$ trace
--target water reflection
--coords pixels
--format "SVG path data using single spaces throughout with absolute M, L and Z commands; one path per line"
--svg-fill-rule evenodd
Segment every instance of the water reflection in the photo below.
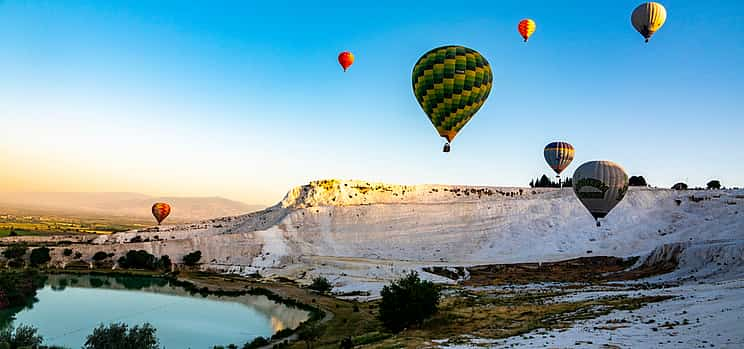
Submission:
M 84 275 L 63 275 L 49 275 L 43 289 L 38 292 L 36 299 L 24 307 L 0 311 L 0 329 L 6 327 L 16 318 L 16 324 L 24 323 L 36 326 L 47 340 L 54 341 L 44 343 L 74 347 L 80 347 L 86 335 L 100 323 L 123 321 L 132 325 L 150 322 L 156 327 L 162 344 L 169 348 L 191 348 L 211 347 L 216 344 L 242 344 L 258 336 L 268 336 L 282 329 L 295 327 L 309 318 L 307 312 L 276 303 L 265 296 L 247 295 L 234 297 L 207 295 L 192 296 L 186 289 L 171 284 L 169 280 L 161 278 Z

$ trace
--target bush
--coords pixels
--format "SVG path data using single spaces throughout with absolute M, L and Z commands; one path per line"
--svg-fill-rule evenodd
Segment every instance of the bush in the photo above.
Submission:
M 256 349 L 267 345 L 271 343 L 270 342 L 267 338 L 259 336 L 259 337 L 254 338 L 251 342 L 247 342 L 247 343 L 243 345 L 242 349 Z
M 125 323 L 113 323 L 108 326 L 100 325 L 88 336 L 82 349 L 128 349 L 132 348 L 145 349 L 159 349 L 159 343 L 156 334 L 156 329 L 148 323 L 130 328 Z
M 9 246 L 2 252 L 2 253 L 5 258 L 10 259 L 18 259 L 23 257 L 26 253 L 28 249 L 28 247 L 24 244 L 13 244 Z
M 325 331 L 324 327 L 318 324 L 313 324 L 307 325 L 301 328 L 298 334 L 298 339 L 306 342 L 306 348 L 312 348 L 312 343 L 319 339 Z
M 352 340 L 351 337 L 345 337 L 341 340 L 340 345 L 340 349 L 349 349 L 353 348 L 354 345 Z
M 12 227 L 11 226 L 9 233 L 9 235 L 7 236 L 13 237 L 18 236 L 18 235 L 14 228 Z
M 671 188 L 671 189 L 678 190 L 686 190 L 688 189 L 688 185 L 686 183 L 681 182 L 674 184 Z
M 384 286 L 381 292 L 382 300 L 379 311 L 379 318 L 388 329 L 394 332 L 398 332 L 412 325 L 420 325 L 425 320 L 437 312 L 437 306 L 441 295 L 438 287 L 429 281 L 421 280 L 416 272 L 412 272 L 403 278 L 393 282 L 389 285 Z
M 163 270 L 170 270 L 172 263 L 169 256 L 167 255 L 163 255 L 158 261 L 158 268 L 162 269 Z
M 719 180 L 712 180 L 707 183 L 707 189 L 721 189 L 722 186 Z
M 331 291 L 333 287 L 333 286 L 326 278 L 321 276 L 322 277 L 318 277 L 314 278 L 310 286 L 309 287 L 310 289 L 321 293 L 326 293 Z
M 129 250 L 125 256 L 119 258 L 118 263 L 122 268 L 126 268 L 145 269 L 153 270 L 157 268 L 157 260 L 155 256 L 143 250 Z
M 631 176 L 629 179 L 629 186 L 644 186 L 642 187 L 648 186 L 648 185 L 644 177 L 642 176 Z
M 193 266 L 197 265 L 202 256 L 202 252 L 197 250 L 184 256 L 183 259 L 184 264 L 188 266 Z
M 80 252 L 76 252 L 74 255 L 74 259 L 80 259 L 82 257 L 82 253 Z
M 30 262 L 32 266 L 37 266 L 45 264 L 51 260 L 49 248 L 45 247 L 40 247 L 31 250 L 30 257 Z
M 43 341 L 43 337 L 38 334 L 38 329 L 29 325 L 19 325 L 13 332 L 12 326 L 0 331 L 0 346 L 4 345 L 8 348 L 39 348 Z
M 73 254 L 73 250 L 68 248 L 65 248 L 63 251 L 63 255 L 68 257 L 72 255 Z
M 100 251 L 98 252 L 96 252 L 92 258 L 95 261 L 102 261 L 108 258 L 108 254 L 106 252 Z
M 42 288 L 47 278 L 33 269 L 27 269 L 22 271 L 4 270 L 0 270 L 0 310 L 12 307 L 21 307 L 32 303 L 38 289 Z

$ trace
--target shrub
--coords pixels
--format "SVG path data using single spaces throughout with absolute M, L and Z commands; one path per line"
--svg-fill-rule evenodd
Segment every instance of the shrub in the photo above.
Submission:
M 382 300 L 379 311 L 379 318 L 388 329 L 394 332 L 398 332 L 412 325 L 420 325 L 425 320 L 437 312 L 437 306 L 441 295 L 438 287 L 429 281 L 421 280 L 415 271 L 394 282 L 389 285 L 384 286 L 381 292 Z
M 259 336 L 259 337 L 254 338 L 251 342 L 247 342 L 247 343 L 243 345 L 242 349 L 256 349 L 267 345 L 271 343 L 270 342 L 267 338 Z
M 118 259 L 118 264 L 123 268 L 148 269 L 153 270 L 157 268 L 156 260 L 155 256 L 143 250 L 131 250 L 124 256 Z
M 300 340 L 305 341 L 308 348 L 312 348 L 312 343 L 322 336 L 325 331 L 324 327 L 318 324 L 307 325 L 302 327 L 299 332 L 297 338 Z
M 28 247 L 24 244 L 13 244 L 9 246 L 2 252 L 2 253 L 5 258 L 10 259 L 18 259 L 22 257 L 27 253 Z
M 159 343 L 156 334 L 156 329 L 148 323 L 130 328 L 125 323 L 113 323 L 108 326 L 100 325 L 88 336 L 82 349 L 128 349 L 132 348 L 145 349 L 159 349 Z
M 648 186 L 648 185 L 644 177 L 642 176 L 631 176 L 629 179 L 629 186 Z
M 675 184 L 671 187 L 671 189 L 678 190 L 686 190 L 688 189 L 688 185 L 687 184 L 682 182 L 679 182 Z
M 157 265 L 158 263 L 158 268 L 165 270 L 170 270 L 172 263 L 169 256 L 168 255 L 164 255 L 158 260 Z
M 31 250 L 30 257 L 30 261 L 31 265 L 36 266 L 45 264 L 51 260 L 49 248 L 45 247 L 40 247 Z
M 202 252 L 197 250 L 184 256 L 183 259 L 184 264 L 188 266 L 193 266 L 197 265 L 202 256 Z
M 9 236 L 12 237 L 14 237 L 18 235 L 14 228 L 12 227 L 11 227 L 9 232 Z
M 324 277 L 321 276 L 319 277 L 314 278 L 309 288 L 318 292 L 322 293 L 326 293 L 331 291 L 333 287 L 333 285 Z
M 74 257 L 74 259 L 80 259 L 82 257 L 82 253 L 80 252 L 75 252 Z
M 0 345 L 5 344 L 7 348 L 39 348 L 43 341 L 43 337 L 38 334 L 38 329 L 29 325 L 20 325 L 14 330 L 10 327 L 0 331 Z
M 349 338 L 348 336 L 342 339 L 340 343 L 340 349 L 349 349 L 353 348 L 354 345 L 352 340 L 350 336 Z
M 101 261 L 106 259 L 107 257 L 108 259 L 108 255 L 106 252 L 100 251 L 98 252 L 96 252 L 92 258 L 95 261 Z
M 707 189 L 721 189 L 721 185 L 722 186 L 719 180 L 712 180 L 707 183 Z
M 65 248 L 63 251 L 63 255 L 66 256 L 71 256 L 73 254 L 73 250 L 68 248 Z

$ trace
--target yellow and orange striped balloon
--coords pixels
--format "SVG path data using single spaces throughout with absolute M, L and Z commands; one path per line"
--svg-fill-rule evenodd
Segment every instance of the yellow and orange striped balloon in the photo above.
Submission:
M 530 36 L 535 32 L 536 28 L 536 23 L 531 19 L 524 19 L 519 22 L 518 26 L 518 30 L 519 34 L 523 37 L 525 43 L 526 42 L 527 42 Z
M 169 204 L 165 203 L 155 203 L 152 207 L 152 213 L 158 223 L 159 226 L 163 220 L 170 214 L 171 210 L 171 208 Z
M 636 7 L 631 16 L 631 22 L 635 29 L 644 37 L 646 42 L 650 41 L 651 36 L 663 26 L 667 16 L 666 9 L 660 3 L 654 2 L 647 2 Z

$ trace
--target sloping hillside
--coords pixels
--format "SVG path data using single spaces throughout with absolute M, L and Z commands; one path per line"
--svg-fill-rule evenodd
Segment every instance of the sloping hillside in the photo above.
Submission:
M 726 243 L 741 252 L 741 241 L 744 237 L 744 191 L 676 191 L 661 189 L 634 188 L 598 228 L 570 190 L 429 185 L 404 186 L 358 181 L 324 180 L 293 188 L 280 203 L 268 209 L 247 215 L 217 219 L 189 225 L 178 225 L 101 237 L 96 243 L 112 246 L 118 254 L 134 248 L 143 248 L 156 254 L 166 254 L 176 258 L 194 250 L 202 250 L 207 268 L 244 273 L 260 271 L 262 275 L 281 275 L 306 279 L 315 274 L 322 274 L 332 277 L 341 289 L 363 288 L 375 292 L 376 285 L 410 269 L 428 265 L 470 265 L 479 264 L 554 261 L 586 256 L 644 256 L 665 245 L 679 243 L 694 247 L 699 255 L 708 245 Z M 133 239 L 151 241 L 129 243 Z

